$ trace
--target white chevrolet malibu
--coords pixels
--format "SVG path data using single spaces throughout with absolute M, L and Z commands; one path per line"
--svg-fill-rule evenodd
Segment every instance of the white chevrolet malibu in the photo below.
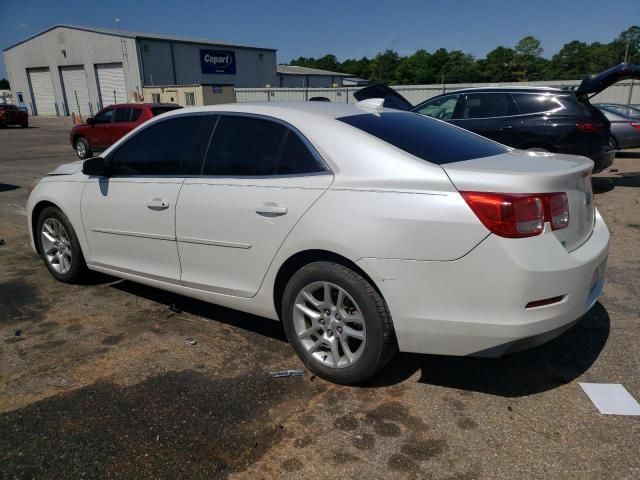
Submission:
M 583 157 L 514 150 L 444 122 L 411 113 L 382 109 L 380 100 L 372 99 L 357 104 L 307 103 L 236 104 L 179 110 L 157 117 L 127 135 L 97 158 L 60 167 L 37 183 L 27 202 L 33 245 L 54 277 L 63 282 L 80 282 L 90 269 L 272 319 L 281 319 L 289 341 L 306 366 L 317 375 L 338 383 L 357 383 L 373 375 L 398 351 L 435 354 L 497 356 L 542 343 L 569 329 L 596 301 L 602 290 L 610 233 L 593 203 L 590 174 L 594 163 Z

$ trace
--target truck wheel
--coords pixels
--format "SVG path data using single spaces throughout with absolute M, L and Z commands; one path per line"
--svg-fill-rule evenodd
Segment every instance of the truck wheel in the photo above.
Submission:
M 75 142 L 75 148 L 78 158 L 82 160 L 89 158 L 93 155 L 89 144 L 86 139 L 82 137 L 78 137 Z
M 292 276 L 284 291 L 282 307 L 282 319 L 287 337 L 296 352 L 308 369 L 324 379 L 341 384 L 359 383 L 371 377 L 389 361 L 398 349 L 390 315 L 386 303 L 378 291 L 358 273 L 345 266 L 330 262 L 314 262 L 303 267 Z

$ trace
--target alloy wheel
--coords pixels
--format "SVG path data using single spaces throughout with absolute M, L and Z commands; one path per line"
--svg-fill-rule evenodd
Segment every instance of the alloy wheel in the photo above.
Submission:
M 54 218 L 48 218 L 43 222 L 41 232 L 42 250 L 47 262 L 55 272 L 64 275 L 70 271 L 72 263 L 72 255 L 71 246 L 68 233 L 60 221 Z

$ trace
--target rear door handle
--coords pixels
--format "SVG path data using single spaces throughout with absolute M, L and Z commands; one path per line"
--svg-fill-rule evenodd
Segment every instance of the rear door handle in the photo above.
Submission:
M 165 209 L 169 208 L 169 204 L 168 202 L 161 199 L 154 199 L 147 202 L 147 207 L 152 210 L 157 211 L 165 210 Z
M 256 209 L 256 213 L 263 216 L 268 217 L 274 217 L 283 215 L 287 214 L 288 210 L 286 207 L 279 206 L 276 204 L 266 204 Z
M 515 127 L 512 125 L 507 125 L 502 127 L 501 126 L 500 130 L 507 130 L 512 129 Z

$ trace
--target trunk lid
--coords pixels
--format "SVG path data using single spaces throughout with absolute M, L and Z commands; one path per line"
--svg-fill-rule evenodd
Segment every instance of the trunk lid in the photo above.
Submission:
M 575 93 L 579 97 L 599 93 L 611 85 L 619 81 L 627 79 L 640 79 L 640 65 L 625 63 L 621 63 L 598 74 L 586 76 L 578 88 Z
M 467 191 L 528 194 L 562 192 L 566 193 L 569 205 L 569 226 L 552 232 L 569 252 L 576 249 L 590 237 L 594 223 L 594 208 L 591 180 L 592 161 L 584 157 L 536 152 L 514 150 L 509 153 L 488 157 L 441 165 L 458 191 Z
M 359 101 L 374 98 L 379 98 L 384 99 L 384 107 L 399 110 L 408 111 L 412 109 L 413 105 L 405 98 L 395 90 L 383 84 L 378 84 L 369 86 L 354 92 L 354 98 Z

